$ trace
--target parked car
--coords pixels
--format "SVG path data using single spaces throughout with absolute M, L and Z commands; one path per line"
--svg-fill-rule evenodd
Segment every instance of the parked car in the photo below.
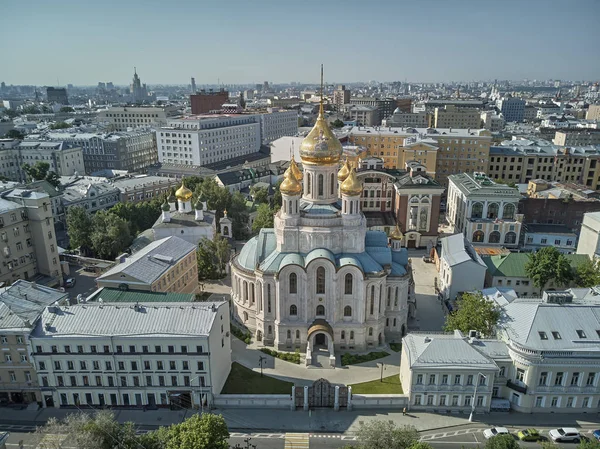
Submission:
M 600 429 L 596 430 L 595 429 L 592 433 L 593 438 L 599 441 L 600 441 Z
M 529 429 L 524 429 L 518 432 L 517 435 L 520 440 L 525 441 L 537 441 L 542 439 L 541 435 L 539 433 L 536 429 L 531 428 Z
M 65 280 L 65 285 L 67 288 L 71 288 L 75 286 L 76 282 L 77 281 L 73 278 L 69 278 Z
M 549 431 L 549 435 L 552 440 L 556 442 L 578 442 L 581 440 L 581 436 L 578 430 L 574 428 L 556 428 L 558 429 L 553 429 Z
M 510 433 L 507 428 L 503 427 L 492 427 L 492 428 L 484 430 L 483 434 L 486 439 L 488 439 L 498 435 L 505 434 L 510 434 Z

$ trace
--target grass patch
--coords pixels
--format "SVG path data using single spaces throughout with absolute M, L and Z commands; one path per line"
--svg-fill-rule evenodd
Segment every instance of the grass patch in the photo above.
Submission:
M 391 376 L 383 378 L 382 383 L 379 379 L 367 382 L 360 383 L 352 385 L 352 393 L 359 394 L 402 394 L 403 390 L 398 373 Z
M 272 350 L 268 348 L 260 348 L 259 350 L 264 353 L 280 359 L 286 361 L 297 364 L 300 364 L 300 355 L 299 350 L 293 353 L 287 352 L 279 352 L 275 350 Z
M 236 337 L 244 342 L 244 343 L 249 344 L 251 343 L 251 339 L 252 335 L 249 331 L 240 329 L 232 323 L 231 326 L 231 333 Z
M 293 383 L 284 381 L 265 375 L 261 377 L 260 373 L 255 372 L 250 369 L 243 366 L 236 362 L 232 362 L 231 371 L 223 388 L 220 394 L 291 394 L 291 389 Z
M 356 354 L 345 353 L 341 357 L 342 366 L 358 364 L 367 362 L 385 357 L 389 355 L 389 353 L 384 351 L 380 351 L 376 352 L 372 352 L 365 354 L 360 355 Z
M 390 343 L 389 345 L 392 350 L 396 352 L 401 352 L 402 348 L 402 343 Z

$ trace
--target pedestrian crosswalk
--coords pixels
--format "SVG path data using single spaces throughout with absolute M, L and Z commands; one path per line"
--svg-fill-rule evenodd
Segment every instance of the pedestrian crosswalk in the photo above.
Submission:
M 309 434 L 305 433 L 285 433 L 285 442 L 284 449 L 309 449 Z

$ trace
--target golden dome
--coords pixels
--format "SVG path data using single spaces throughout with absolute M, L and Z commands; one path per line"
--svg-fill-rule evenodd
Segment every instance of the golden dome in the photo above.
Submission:
M 293 155 L 290 164 L 290 166 L 291 172 L 295 178 L 298 182 L 301 182 L 303 178 L 303 175 L 298 166 L 295 160 L 294 156 Z
M 180 188 L 176 191 L 175 195 L 177 199 L 184 202 L 192 199 L 193 193 L 191 190 L 186 187 L 185 186 L 183 178 L 182 179 L 182 184 Z
M 393 240 L 402 240 L 404 236 L 403 235 L 400 229 L 398 224 L 397 223 L 395 228 L 390 235 L 389 238 Z
M 298 195 L 302 192 L 302 187 L 293 174 L 290 166 L 284 174 L 284 180 L 280 186 L 280 193 L 293 196 Z
M 348 176 L 342 183 L 340 187 L 341 192 L 346 195 L 351 196 L 357 196 L 361 194 L 362 190 L 362 184 L 359 180 L 357 176 L 356 172 L 354 168 L 352 168 Z
M 339 171 L 337 176 L 339 181 L 342 182 L 347 178 L 350 172 L 350 168 L 347 159 Z
M 300 146 L 300 155 L 303 164 L 314 165 L 334 164 L 338 163 L 342 152 L 342 146 L 340 142 L 329 127 L 324 117 L 323 110 L 323 104 L 321 103 L 318 117 L 314 126 L 307 136 L 303 140 Z

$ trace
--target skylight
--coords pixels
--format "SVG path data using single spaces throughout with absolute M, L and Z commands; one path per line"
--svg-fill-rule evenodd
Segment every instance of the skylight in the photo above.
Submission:
M 538 332 L 541 340 L 547 340 L 548 338 L 546 332 L 540 331 Z
M 576 330 L 577 334 L 578 334 L 579 338 L 587 338 L 587 337 L 584 331 L 582 330 Z
M 555 340 L 559 340 L 562 339 L 562 338 L 559 332 L 557 331 L 552 331 L 552 334 Z

